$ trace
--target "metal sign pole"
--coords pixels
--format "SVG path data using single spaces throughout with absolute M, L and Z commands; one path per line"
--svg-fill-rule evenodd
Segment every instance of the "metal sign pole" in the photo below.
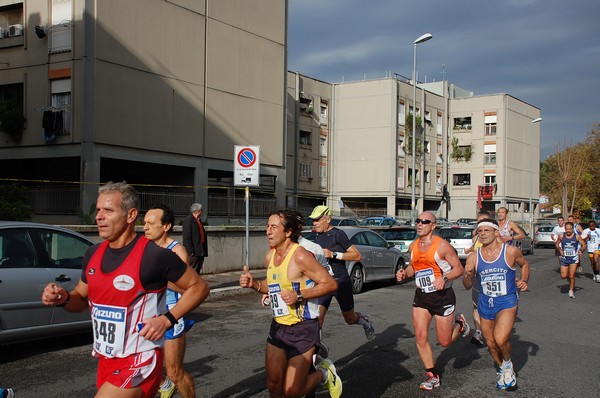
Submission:
M 245 260 L 245 266 L 246 264 L 249 268 L 249 199 L 250 201 L 249 192 L 249 186 L 245 187 L 245 199 L 246 221 L 246 239 Z

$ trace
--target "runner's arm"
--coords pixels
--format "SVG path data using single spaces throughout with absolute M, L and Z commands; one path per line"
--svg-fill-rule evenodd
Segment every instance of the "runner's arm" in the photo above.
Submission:
M 524 232 L 518 226 L 514 221 L 510 221 L 510 228 L 513 232 L 513 236 L 512 239 L 515 240 L 520 240 L 525 238 L 526 236 Z
M 476 256 L 474 253 L 470 255 L 469 256 L 466 261 L 465 272 L 462 282 L 466 290 L 470 290 L 472 287 L 472 277 L 474 277 L 476 261 Z
M 63 288 L 53 283 L 48 284 L 44 289 L 42 296 L 42 303 L 47 306 L 60 306 L 69 312 L 82 312 L 89 308 L 88 297 L 88 285 L 80 280 L 79 281 L 75 288 L 70 293 Z

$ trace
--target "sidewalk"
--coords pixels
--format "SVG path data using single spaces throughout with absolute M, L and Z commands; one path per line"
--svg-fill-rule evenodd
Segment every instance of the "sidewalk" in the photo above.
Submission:
M 241 268 L 239 271 L 235 271 L 213 274 L 203 274 L 202 277 L 207 283 L 211 290 L 210 294 L 207 300 L 212 300 L 220 298 L 224 296 L 244 294 L 254 292 L 254 289 L 244 289 L 239 286 L 239 278 L 242 272 Z M 266 278 L 266 269 L 262 269 L 258 270 L 252 270 L 250 271 L 253 277 L 254 278 L 262 280 Z

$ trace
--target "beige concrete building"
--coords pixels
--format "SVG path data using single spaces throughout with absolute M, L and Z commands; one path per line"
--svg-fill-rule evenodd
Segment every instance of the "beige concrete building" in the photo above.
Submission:
M 16 180 L 27 185 L 38 214 L 75 214 L 76 208 L 85 211 L 95 198 L 98 183 L 110 180 L 126 180 L 139 188 L 147 205 L 161 200 L 186 213 L 192 200 L 202 201 L 211 216 L 243 213 L 243 192 L 232 188 L 234 145 L 260 145 L 261 187 L 254 189 L 253 204 L 266 209 L 284 201 L 286 182 L 285 107 L 287 2 L 278 0 L 243 1 L 227 0 L 173 1 L 145 0 L 64 0 L 32 1 L 0 0 L 0 98 L 21 112 L 27 120 L 19 134 L 0 133 L 0 178 Z
M 416 182 L 416 211 L 431 210 L 439 216 L 454 220 L 465 217 L 474 218 L 481 208 L 494 212 L 501 206 L 509 207 L 511 220 L 528 221 L 529 197 L 537 205 L 538 199 L 540 125 L 530 123 L 541 115 L 539 109 L 507 94 L 477 96 L 448 82 L 417 84 L 416 110 L 417 120 L 422 121 L 422 136 L 417 135 L 415 164 Z M 409 138 L 412 125 L 407 126 L 407 115 L 413 113 L 412 83 L 409 79 L 397 75 L 379 79 L 333 84 L 332 102 L 329 107 L 333 116 L 327 133 L 329 145 L 327 162 L 321 157 L 322 164 L 327 164 L 329 185 L 327 203 L 336 213 L 362 216 L 384 214 L 410 218 L 412 178 L 412 146 Z M 298 191 L 301 196 L 304 187 L 298 185 Z M 313 162 L 317 151 L 313 151 Z
M 288 205 L 299 209 L 304 213 L 309 213 L 315 205 L 326 203 L 331 187 L 329 160 L 331 147 L 330 143 L 332 123 L 330 108 L 332 103 L 333 86 L 329 83 L 305 76 L 297 72 L 288 72 L 287 151 L 287 163 L 286 168 L 288 185 L 286 191 Z

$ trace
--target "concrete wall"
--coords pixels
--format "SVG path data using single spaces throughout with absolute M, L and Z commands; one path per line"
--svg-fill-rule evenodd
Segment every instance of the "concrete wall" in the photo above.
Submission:
M 240 270 L 241 272 L 245 260 L 246 240 L 246 232 L 245 227 L 212 227 L 208 226 L 206 229 L 208 237 L 209 254 L 204 263 L 204 273 L 209 274 Z M 250 269 L 259 269 L 264 268 L 264 259 L 265 255 L 269 249 L 266 238 L 266 231 L 264 227 L 250 227 L 249 234 L 249 257 Z M 69 225 L 65 227 L 83 234 L 95 242 L 100 242 L 101 240 L 98 235 L 96 226 Z M 176 226 L 171 236 L 182 243 L 182 235 L 181 226 Z M 143 228 L 139 226 L 135 228 L 139 233 L 143 233 Z

